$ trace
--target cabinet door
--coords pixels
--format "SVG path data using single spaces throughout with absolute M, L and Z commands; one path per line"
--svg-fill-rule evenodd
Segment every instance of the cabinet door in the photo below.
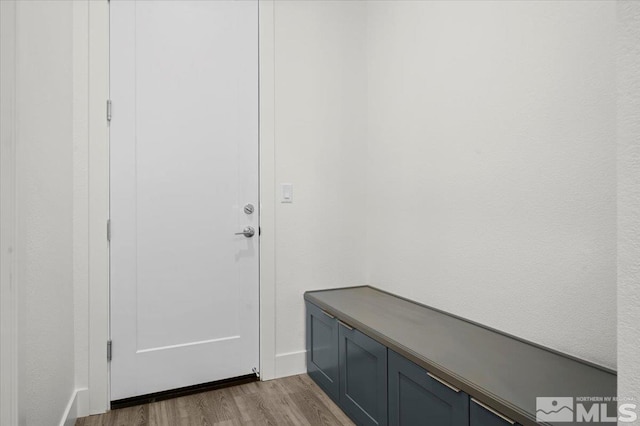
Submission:
M 516 423 L 507 417 L 500 414 L 482 403 L 471 397 L 470 416 L 470 426 L 510 426 L 516 424 Z
M 374 425 L 387 426 L 387 348 L 369 337 L 354 329 L 340 323 L 339 329 L 340 369 L 340 406 L 357 424 L 365 426 Z
M 469 396 L 461 391 L 453 389 L 434 378 L 428 375 L 427 371 L 389 349 L 388 353 L 389 359 L 389 424 L 403 426 L 433 425 L 444 426 L 469 426 Z
M 338 322 L 334 317 L 312 304 L 306 303 L 307 312 L 306 329 L 307 369 L 309 375 L 334 401 L 338 402 L 339 380 L 338 382 L 339 369 L 338 365 L 339 361 L 338 334 Z

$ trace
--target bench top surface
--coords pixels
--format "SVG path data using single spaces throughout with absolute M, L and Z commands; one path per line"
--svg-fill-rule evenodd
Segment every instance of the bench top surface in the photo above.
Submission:
M 446 313 L 367 286 L 329 290 L 312 291 L 305 293 L 305 299 L 335 316 L 467 393 L 478 398 L 523 424 L 534 424 L 536 409 L 536 397 L 604 397 L 616 395 L 617 378 L 614 372 L 516 338 Z

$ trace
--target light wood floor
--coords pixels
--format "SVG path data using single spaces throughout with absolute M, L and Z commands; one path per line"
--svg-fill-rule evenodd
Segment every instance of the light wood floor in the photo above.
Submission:
M 347 417 L 309 377 L 307 374 L 263 382 L 256 382 L 134 407 L 111 411 L 105 414 L 77 419 L 76 426 L 193 426 L 270 425 L 309 425 L 313 426 L 330 425 L 354 425 Z

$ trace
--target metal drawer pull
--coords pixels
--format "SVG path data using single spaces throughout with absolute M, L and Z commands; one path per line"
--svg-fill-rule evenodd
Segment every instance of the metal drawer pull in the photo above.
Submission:
M 340 320 L 337 320 L 339 324 L 340 324 L 346 328 L 352 331 L 353 329 L 354 331 L 354 328 L 345 323 Z
M 459 391 L 461 390 L 457 388 L 443 380 L 439 378 L 428 372 L 427 371 L 427 375 L 433 379 L 437 381 L 457 393 L 461 392 Z
M 515 424 L 515 421 L 512 420 L 498 412 L 484 404 L 472 397 L 471 396 L 471 401 L 485 409 L 511 424 Z
M 321 310 L 322 313 L 328 317 L 332 319 L 336 319 L 334 318 L 336 317 L 323 310 Z

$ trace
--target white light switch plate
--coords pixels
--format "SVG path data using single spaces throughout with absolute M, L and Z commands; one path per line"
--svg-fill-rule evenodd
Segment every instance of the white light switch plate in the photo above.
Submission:
M 281 203 L 292 203 L 293 201 L 293 184 L 289 183 L 282 183 L 281 186 Z

